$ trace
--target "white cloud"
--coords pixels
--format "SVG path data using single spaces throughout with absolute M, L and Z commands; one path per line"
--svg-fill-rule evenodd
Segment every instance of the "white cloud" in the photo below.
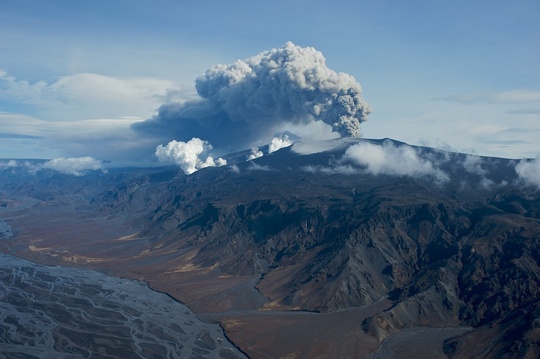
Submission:
M 160 145 L 155 149 L 155 154 L 160 161 L 177 164 L 186 174 L 191 174 L 200 169 L 208 167 L 222 166 L 227 164 L 226 160 L 219 158 L 215 161 L 212 156 L 207 156 L 204 161 L 202 156 L 212 149 L 212 146 L 206 141 L 196 138 L 192 138 L 189 142 L 176 141 L 174 140 L 168 143 L 167 146 Z
M 181 90 L 171 81 L 142 77 L 135 77 L 123 78 L 91 73 L 83 73 L 62 77 L 55 81 L 49 82 L 43 81 L 31 82 L 17 79 L 0 70 L 0 98 L 4 103 L 22 104 L 33 109 L 33 114 L 47 120 L 77 120 L 95 118 L 111 118 L 129 116 L 135 116 L 141 119 L 145 119 L 151 116 L 163 101 L 171 100 L 170 95 Z
M 27 172 L 27 173 L 34 174 L 36 173 L 43 168 L 42 164 L 38 163 L 33 163 L 27 160 L 23 161 L 9 160 L 10 161 L 0 162 L 0 170 L 9 170 L 17 168 L 21 168 Z
M 248 158 L 248 161 L 258 158 L 262 157 L 265 154 L 262 151 L 257 148 L 252 148 L 252 151 Z
M 491 175 L 489 169 L 490 165 L 490 159 L 475 155 L 466 155 L 464 159 L 461 164 L 466 171 L 473 174 L 480 176 L 479 186 L 486 189 L 491 189 L 498 184 L 487 176 Z M 503 181 L 498 185 L 503 185 L 506 183 Z
M 2 146 L 0 146 L 0 158 L 46 158 L 91 156 L 97 158 L 108 160 L 149 157 L 155 148 L 155 143 L 149 138 L 141 138 L 132 130 L 131 125 L 141 119 L 131 117 L 94 119 L 75 121 L 48 121 L 24 115 L 0 112 L 0 138 L 2 138 Z
M 363 133 L 370 138 L 393 138 L 410 144 L 423 145 L 428 144 L 437 148 L 481 155 L 508 158 L 522 158 L 535 156 L 538 151 L 538 140 L 540 132 L 540 114 L 536 111 L 529 111 L 539 106 L 532 103 L 520 102 L 494 104 L 485 102 L 465 103 L 459 103 L 447 101 L 433 101 L 419 103 L 415 105 L 407 103 L 396 104 L 383 102 L 377 103 L 370 99 L 376 109 L 375 115 L 378 119 L 365 122 L 362 126 Z M 393 111 L 387 109 L 387 105 L 393 107 Z
M 386 142 L 382 145 L 378 145 L 367 142 L 363 142 L 356 145 L 350 146 L 344 154 L 344 158 L 364 167 L 366 171 L 375 175 L 383 174 L 399 176 L 420 177 L 429 176 L 434 178 L 439 182 L 445 182 L 449 180 L 448 175 L 434 165 L 431 161 L 424 159 L 419 156 L 414 148 L 406 145 L 402 146 L 394 146 L 391 142 Z
M 486 163 L 485 165 L 483 158 L 479 156 L 471 155 L 466 155 L 466 156 L 462 164 L 466 171 L 475 174 L 482 176 L 483 176 L 488 172 L 485 168 Z
M 86 157 L 72 158 L 57 158 L 46 162 L 41 166 L 42 168 L 55 170 L 62 173 L 69 174 L 77 176 L 82 176 L 88 171 L 102 170 L 103 166 L 102 162 L 91 157 L 87 156 Z
M 284 135 L 280 137 L 274 137 L 271 142 L 269 146 L 269 153 L 272 153 L 286 147 L 293 145 L 293 141 L 290 139 L 288 135 Z
M 38 137 L 55 130 L 54 129 L 49 122 L 30 116 L 12 113 L 0 112 L 0 134 L 7 134 L 19 136 Z
M 220 157 L 221 158 L 216 159 L 215 162 L 215 166 L 219 167 L 224 166 L 228 165 L 227 164 L 227 160 L 224 159 Z
M 254 162 L 251 162 L 250 166 L 246 169 L 252 171 L 271 171 L 270 167 L 269 167 L 265 165 L 261 165 Z
M 311 173 L 337 174 L 353 175 L 361 173 L 361 170 L 350 165 L 337 165 L 332 167 L 318 166 L 309 165 L 302 167 L 302 170 Z
M 0 169 L 9 168 L 13 168 L 18 167 L 18 165 L 17 161 L 14 160 L 10 160 L 5 162 L 0 162 Z
M 519 177 L 524 181 L 529 184 L 535 185 L 540 188 L 540 155 L 536 155 L 538 156 L 533 160 L 522 160 L 516 165 L 515 169 Z
M 269 145 L 268 154 L 272 153 L 286 147 L 293 145 L 293 142 L 288 135 L 285 134 L 279 137 L 274 137 Z M 264 153 L 258 148 L 252 148 L 251 153 L 248 157 L 248 161 L 259 158 L 264 156 Z
M 3 140 L 0 157 L 17 158 L 45 158 L 90 156 L 109 160 L 148 157 L 152 154 L 158 142 L 149 135 L 136 134 L 131 127 L 134 123 L 150 118 L 163 101 L 185 100 L 194 94 L 194 86 L 185 91 L 171 81 L 145 77 L 114 77 L 91 73 L 81 73 L 64 77 L 51 81 L 39 81 L 31 82 L 15 78 L 4 71 L 0 70 L 0 99 L 4 112 L 0 112 L 0 136 Z M 20 113 L 22 107 L 25 114 Z

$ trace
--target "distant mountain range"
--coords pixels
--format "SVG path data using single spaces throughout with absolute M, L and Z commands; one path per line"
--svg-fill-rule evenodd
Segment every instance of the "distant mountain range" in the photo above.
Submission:
M 344 139 L 315 144 L 300 143 L 249 161 L 250 150 L 225 156 L 227 166 L 204 169 L 187 176 L 175 167 L 107 169 L 75 176 L 48 169 L 33 171 L 22 162 L 0 165 L 0 218 L 10 226 L 13 236 L 0 241 L 0 250 L 45 263 L 88 266 L 147 281 L 150 285 L 175 297 L 209 320 L 219 321 L 232 341 L 251 357 L 336 357 L 333 345 L 315 346 L 314 339 L 303 336 L 315 319 L 350 310 L 359 332 L 342 337 L 340 355 L 376 357 L 379 343 L 405 348 L 408 342 L 397 335 L 413 328 L 463 328 L 462 332 L 424 343 L 410 342 L 419 348 L 437 348 L 432 357 L 469 358 L 536 358 L 540 356 L 540 191 L 519 169 L 532 161 L 483 157 L 412 146 L 393 140 Z M 291 323 L 283 320 L 283 313 L 298 313 L 294 320 L 301 330 L 293 333 Z M 289 348 L 279 332 L 285 332 L 298 344 Z M 328 319 L 327 330 L 338 330 L 339 325 Z M 316 338 L 328 339 L 330 334 L 318 333 Z M 305 328 L 298 324 L 305 314 Z M 263 341 L 256 333 L 268 333 Z

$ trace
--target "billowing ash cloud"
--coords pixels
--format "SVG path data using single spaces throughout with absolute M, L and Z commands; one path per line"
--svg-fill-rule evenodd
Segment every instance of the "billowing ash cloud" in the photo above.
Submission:
M 177 164 L 186 174 L 191 174 L 202 168 L 220 166 L 226 165 L 227 161 L 219 157 L 215 162 L 212 156 L 207 156 L 205 160 L 202 159 L 205 154 L 212 149 L 212 146 L 206 141 L 197 138 L 193 138 L 186 142 L 172 140 L 165 146 L 161 145 L 157 146 L 155 154 L 160 161 Z
M 205 74 L 196 79 L 196 88 L 202 99 L 181 104 L 177 103 L 163 104 L 155 117 L 147 121 L 132 125 L 136 130 L 157 136 L 167 141 L 176 138 L 186 140 L 193 137 L 203 138 L 222 150 L 244 149 L 258 143 L 268 141 L 273 133 L 282 128 L 283 123 L 306 124 L 321 120 L 343 137 L 358 137 L 360 132 L 360 125 L 371 111 L 370 106 L 363 100 L 361 87 L 351 75 L 344 73 L 337 73 L 326 66 L 325 59 L 321 53 L 310 47 L 303 48 L 288 42 L 283 47 L 266 51 L 245 60 L 240 60 L 228 65 L 216 65 L 207 70 Z
M 88 156 L 84 157 L 72 158 L 57 158 L 43 163 L 42 168 L 55 170 L 62 173 L 69 174 L 76 176 L 80 176 L 84 175 L 87 171 L 94 170 L 103 170 L 103 163 L 100 161 Z
M 271 50 L 245 60 L 228 65 L 217 65 L 207 70 L 206 74 L 197 79 L 196 88 L 200 95 L 219 105 L 236 121 L 240 120 L 249 123 L 258 123 L 275 118 L 289 120 L 304 120 L 307 114 L 332 126 L 335 131 L 346 137 L 355 137 L 359 135 L 359 124 L 363 122 L 370 111 L 369 107 L 362 98 L 360 86 L 353 77 L 347 74 L 335 72 L 326 67 L 325 60 L 321 53 L 312 48 L 302 48 L 289 42 L 281 48 Z

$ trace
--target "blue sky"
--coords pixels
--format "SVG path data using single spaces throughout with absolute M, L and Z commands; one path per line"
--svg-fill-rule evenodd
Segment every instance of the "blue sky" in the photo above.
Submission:
M 101 160 L 146 156 L 144 150 L 162 144 L 131 130 L 131 124 L 151 118 L 165 102 L 197 99 L 194 80 L 213 65 L 231 63 L 283 45 L 289 40 L 302 47 L 310 46 L 322 52 L 330 69 L 351 74 L 362 85 L 364 98 L 374 110 L 361 128 L 363 136 L 369 138 L 389 137 L 412 144 L 420 144 L 484 155 L 514 158 L 535 157 L 540 151 L 540 5 L 537 0 L 413 1 L 201 1 L 195 2 L 164 0 L 110 0 L 78 1 L 2 0 L 0 4 L 0 158 L 42 158 L 92 156 Z

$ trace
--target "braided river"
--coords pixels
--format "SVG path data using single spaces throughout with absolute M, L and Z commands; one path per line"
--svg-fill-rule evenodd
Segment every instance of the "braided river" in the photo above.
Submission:
M 8 255 L 0 253 L 0 358 L 159 358 L 218 358 L 233 359 L 246 357 L 228 341 L 219 325 L 206 323 L 200 320 L 185 306 L 165 294 L 151 290 L 144 282 L 111 277 L 92 270 L 40 265 Z

